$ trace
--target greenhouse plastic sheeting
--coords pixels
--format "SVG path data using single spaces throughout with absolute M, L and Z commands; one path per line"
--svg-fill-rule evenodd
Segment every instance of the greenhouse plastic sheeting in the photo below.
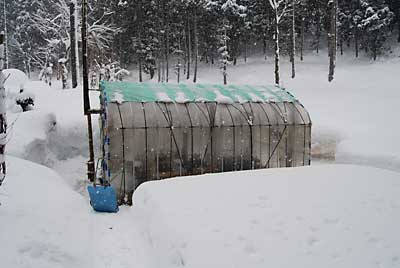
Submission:
M 149 94 L 146 101 L 137 101 L 139 91 L 129 92 L 128 88 L 136 88 L 137 84 L 118 83 L 103 83 L 102 103 L 104 111 L 101 120 L 102 128 L 104 173 L 117 190 L 120 199 L 130 195 L 143 182 L 187 175 L 266 168 L 305 166 L 310 164 L 311 130 L 311 120 L 304 106 L 291 95 L 282 89 L 280 94 L 273 93 L 281 99 L 286 98 L 291 101 L 245 102 L 221 103 L 216 101 L 188 101 L 183 103 L 166 101 L 148 97 L 155 92 L 165 93 L 171 99 L 176 96 L 182 97 L 180 85 L 170 86 L 159 84 L 154 84 L 150 93 L 143 89 L 149 85 L 142 84 L 143 94 Z M 122 92 L 124 101 L 110 100 L 109 94 L 122 84 L 127 85 Z M 197 98 L 200 94 L 193 94 L 191 99 Z M 215 86 L 210 86 L 207 90 L 212 91 Z M 186 98 L 191 96 L 185 93 Z
M 194 84 L 190 85 L 182 84 L 165 84 L 143 83 L 115 82 L 101 82 L 101 88 L 105 95 L 105 101 L 110 102 L 163 102 L 168 103 L 209 102 L 226 103 L 265 102 L 296 102 L 296 98 L 284 89 L 276 86 L 253 86 L 243 85 L 239 86 L 233 85 L 226 86 L 220 85 L 212 85 Z

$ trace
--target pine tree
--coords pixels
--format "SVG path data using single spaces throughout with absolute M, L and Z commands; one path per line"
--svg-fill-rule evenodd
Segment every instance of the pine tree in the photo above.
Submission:
M 385 42 L 389 34 L 388 28 L 394 17 L 394 14 L 390 10 L 388 6 L 384 0 L 361 0 L 361 5 L 364 11 L 364 16 L 361 22 L 361 28 L 367 32 L 366 45 L 371 52 L 374 60 L 376 60 L 378 55 L 382 52 L 384 42 Z

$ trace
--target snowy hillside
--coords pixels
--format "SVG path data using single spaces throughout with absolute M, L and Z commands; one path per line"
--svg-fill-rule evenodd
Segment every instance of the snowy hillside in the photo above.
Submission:
M 12 124 L 11 139 L 7 146 L 9 174 L 0 190 L 0 251 L 1 267 L 148 267 L 152 268 L 185 267 L 270 267 L 350 267 L 400 267 L 400 240 L 397 229 L 400 224 L 400 146 L 397 110 L 400 105 L 399 58 L 377 63 L 339 58 L 336 81 L 327 83 L 326 57 L 309 55 L 304 63 L 298 64 L 298 76 L 294 81 L 288 78 L 289 63 L 282 65 L 282 81 L 302 102 L 310 112 L 313 122 L 313 147 L 314 165 L 308 168 L 267 170 L 208 175 L 147 183 L 141 186 L 134 196 L 135 205 L 131 208 L 123 207 L 117 215 L 93 213 L 85 194 L 85 164 L 87 160 L 86 123 L 82 110 L 82 95 L 80 90 L 61 90 L 60 82 L 55 82 L 52 88 L 39 81 L 25 83 L 25 89 L 34 93 L 36 100 L 32 111 L 20 114 L 9 98 L 8 121 Z M 273 62 L 260 59 L 251 59 L 247 65 L 239 64 L 229 69 L 229 82 L 239 84 L 273 84 Z M 199 83 L 220 83 L 221 75 L 215 68 L 204 66 L 199 71 Z M 93 104 L 97 102 L 97 95 L 92 95 Z M 340 163 L 364 165 L 334 165 Z M 333 165 L 321 165 L 323 161 Z M 96 122 L 95 128 L 97 137 L 98 127 Z

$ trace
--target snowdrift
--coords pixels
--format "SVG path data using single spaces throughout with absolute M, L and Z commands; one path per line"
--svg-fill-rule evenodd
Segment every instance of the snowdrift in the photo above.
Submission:
M 400 221 L 400 178 L 398 173 L 378 169 L 346 165 L 335 165 L 288 169 L 279 169 L 209 175 L 146 183 L 140 187 L 134 195 L 135 206 L 144 212 L 149 240 L 152 244 L 159 267 L 189 267 L 193 268 L 212 267 L 278 267 L 282 268 L 301 267 L 317 268 L 392 267 L 400 267 L 400 237 L 397 232 Z
M 67 186 L 63 179 L 52 170 L 24 160 L 10 157 L 8 161 L 8 175 L 5 182 L 0 189 L 0 226 L 0 251 L 1 267 L 79 267 L 86 262 L 85 252 L 87 253 L 90 246 L 89 233 L 90 235 L 89 215 L 90 207 L 84 198 Z

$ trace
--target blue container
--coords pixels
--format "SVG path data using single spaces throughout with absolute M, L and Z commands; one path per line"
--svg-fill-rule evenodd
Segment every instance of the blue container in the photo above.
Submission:
M 107 212 L 114 213 L 118 212 L 119 208 L 118 209 L 117 197 L 116 193 L 113 187 L 111 186 L 95 186 L 91 185 L 87 187 L 90 198 L 90 203 L 94 210 L 100 212 Z

